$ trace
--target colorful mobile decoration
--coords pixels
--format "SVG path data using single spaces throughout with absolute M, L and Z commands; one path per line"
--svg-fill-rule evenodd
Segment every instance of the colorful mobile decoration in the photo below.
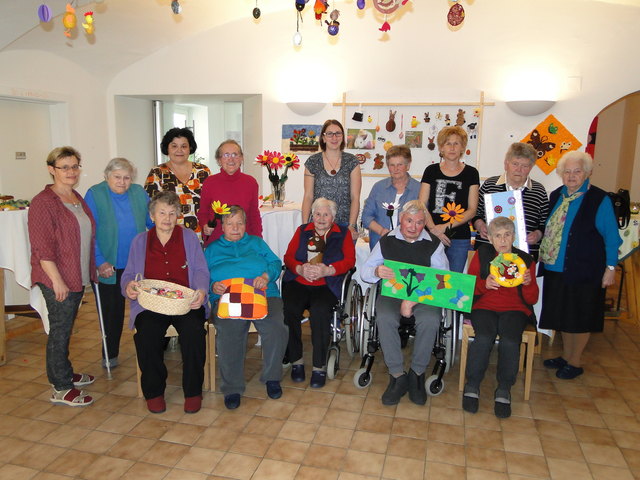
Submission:
M 52 13 L 50 8 L 47 4 L 43 4 L 38 7 L 38 16 L 41 22 L 45 22 L 45 23 L 50 21 L 52 17 Z
M 489 269 L 490 274 L 494 276 L 498 284 L 505 287 L 515 287 L 523 283 L 525 274 L 527 267 L 521 257 L 514 253 L 503 253 L 498 255 L 491 261 Z
M 388 21 L 388 16 L 396 11 L 401 5 L 405 5 L 409 0 L 373 0 L 373 4 L 376 9 L 381 13 L 385 15 L 385 20 L 383 24 L 379 29 L 380 31 L 385 32 L 389 31 L 391 27 Z
M 340 14 L 340 12 L 336 9 L 334 9 L 330 14 L 329 16 L 331 20 L 331 22 L 325 20 L 325 22 L 328 26 L 328 33 L 332 36 L 333 36 L 337 35 L 339 31 L 339 27 L 340 23 L 337 20 Z
M 390 280 L 382 280 L 382 295 L 405 300 L 409 300 L 439 307 L 467 312 L 471 311 L 474 288 L 476 279 L 475 275 L 470 275 L 400 262 L 385 260 L 384 264 L 393 270 L 395 274 L 394 278 Z
M 65 29 L 64 35 L 67 37 L 71 37 L 71 31 L 76 27 L 77 23 L 77 19 L 75 14 L 75 10 L 69 2 L 66 6 L 66 13 L 63 15 L 62 22 Z
M 461 4 L 454 0 L 456 2 L 451 7 L 447 15 L 447 20 L 450 25 L 454 27 L 461 25 L 465 18 L 465 13 L 464 9 Z
M 553 115 L 549 115 L 544 121 L 539 124 L 526 136 L 521 141 L 532 145 L 536 151 L 538 159 L 536 163 L 539 168 L 547 175 L 555 169 L 558 161 L 563 154 L 570 151 L 577 150 L 582 144 L 566 128 L 563 124 L 556 119 Z
M 173 0 L 171 3 L 171 8 L 173 13 L 177 15 L 182 13 L 182 8 L 178 0 Z
M 314 11 L 316 20 L 318 20 L 322 21 L 322 15 L 325 14 L 329 6 L 327 1 L 325 0 L 316 0 L 314 6 Z
M 91 35 L 94 34 L 95 28 L 94 24 L 93 13 L 92 11 L 89 11 L 84 14 L 85 21 L 81 24 L 84 29 L 87 35 Z
M 357 0 L 357 8 L 361 10 L 365 8 L 365 0 Z

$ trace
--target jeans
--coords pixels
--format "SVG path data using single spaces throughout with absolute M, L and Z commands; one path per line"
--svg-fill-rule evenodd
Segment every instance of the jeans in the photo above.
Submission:
M 471 320 L 475 335 L 474 341 L 469 343 L 466 371 L 466 379 L 465 392 L 479 393 L 480 385 L 484 377 L 489 361 L 489 357 L 497 336 L 499 336 L 497 373 L 498 391 L 504 394 L 508 394 L 516 379 L 519 367 L 520 346 L 523 332 L 526 326 L 528 319 L 527 315 L 520 311 L 497 312 L 478 309 L 471 312 Z
M 467 260 L 467 259 L 470 248 L 470 239 L 451 239 L 451 245 L 445 248 L 445 252 L 449 262 L 450 271 L 462 273 Z
M 69 344 L 74 323 L 84 292 L 70 292 L 63 302 L 56 301 L 55 291 L 38 282 L 44 297 L 48 311 L 49 325 L 49 332 L 46 349 L 46 370 L 49 383 L 58 391 L 74 388 L 73 381 L 73 368 L 69 358 Z

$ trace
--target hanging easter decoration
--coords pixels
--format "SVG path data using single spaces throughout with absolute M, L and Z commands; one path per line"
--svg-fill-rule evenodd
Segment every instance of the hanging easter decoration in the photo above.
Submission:
M 464 9 L 460 3 L 456 2 L 450 8 L 447 16 L 447 20 L 450 25 L 454 27 L 459 26 L 463 22 L 465 17 L 465 13 Z
M 52 17 L 52 13 L 50 7 L 45 4 L 43 4 L 38 7 L 38 16 L 41 22 L 48 22 L 50 21 Z
M 365 8 L 365 0 L 357 0 L 357 8 L 361 10 Z
M 296 15 L 296 32 L 293 37 L 293 42 L 294 46 L 300 46 L 302 42 L 302 35 L 300 34 L 299 27 L 300 22 L 303 21 L 302 14 L 302 9 L 298 8 L 298 0 L 296 0 L 296 6 L 297 10 Z M 303 1 L 302 8 L 304 8 L 305 4 L 304 5 L 304 0 L 301 1 Z
M 258 4 L 257 0 L 256 1 L 256 5 L 252 12 L 254 19 L 259 19 L 261 15 L 261 12 L 259 8 L 258 9 Z
M 171 8 L 174 14 L 181 14 L 182 12 L 182 8 L 178 0 L 173 0 L 171 3 Z
M 322 15 L 325 14 L 329 6 L 327 1 L 325 0 L 316 0 L 314 6 L 314 11 L 316 20 L 318 20 L 322 21 Z
M 92 11 L 89 11 L 84 14 L 85 20 L 82 24 L 82 26 L 84 29 L 87 35 L 92 35 L 94 32 L 95 28 L 94 24 L 93 13 Z
M 65 29 L 64 35 L 67 37 L 71 37 L 71 30 L 75 28 L 77 24 L 77 19 L 75 14 L 75 10 L 70 4 L 66 4 L 66 12 L 62 18 L 62 22 Z
M 383 24 L 379 29 L 380 31 L 385 32 L 389 31 L 391 27 L 388 21 L 388 15 L 394 13 L 401 5 L 405 5 L 409 0 L 373 0 L 373 4 L 376 9 L 381 13 L 385 15 L 385 20 Z
M 328 33 L 332 36 L 333 36 L 337 35 L 339 31 L 339 27 L 340 23 L 337 20 L 339 16 L 340 12 L 336 9 L 334 9 L 330 14 L 330 16 L 331 22 L 325 20 L 325 22 L 328 26 Z
M 302 12 L 304 9 L 306 5 L 306 4 L 305 0 L 295 0 L 295 5 L 296 9 L 298 12 Z

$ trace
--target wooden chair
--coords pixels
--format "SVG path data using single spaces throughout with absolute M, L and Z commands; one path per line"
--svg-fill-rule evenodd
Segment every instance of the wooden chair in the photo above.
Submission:
M 203 391 L 210 391 L 210 380 L 211 358 L 213 357 L 213 364 L 215 369 L 215 341 L 214 343 L 213 356 L 212 354 L 210 348 L 210 342 L 207 342 L 205 366 L 204 367 L 204 380 Z M 136 354 L 137 382 L 137 395 L 140 399 L 143 395 L 141 385 L 141 371 L 138 364 Z M 178 337 L 178 333 L 171 324 L 166 331 L 165 337 Z M 209 323 L 207 321 L 204 325 L 205 330 L 207 330 Z M 214 376 L 214 386 L 213 391 L 215 388 L 215 373 Z
M 524 400 L 528 401 L 530 397 L 533 361 L 536 347 L 537 330 L 531 325 L 528 324 L 522 336 L 522 341 L 520 349 L 520 367 L 519 371 L 525 370 L 524 380 L 525 384 L 524 393 Z M 459 391 L 463 391 L 465 382 L 465 374 L 467 359 L 468 346 L 470 337 L 475 337 L 475 333 L 472 324 L 463 324 L 461 352 L 460 359 Z

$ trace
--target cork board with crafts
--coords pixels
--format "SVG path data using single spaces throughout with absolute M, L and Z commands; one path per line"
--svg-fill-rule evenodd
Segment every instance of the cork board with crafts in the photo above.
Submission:
M 360 162 L 363 176 L 388 176 L 385 165 L 386 151 L 394 145 L 406 145 L 411 148 L 412 158 L 411 174 L 418 179 L 427 166 L 440 161 L 437 139 L 438 132 L 443 128 L 449 126 L 459 126 L 467 132 L 468 142 L 463 161 L 478 168 L 480 155 L 480 134 L 482 122 L 483 107 L 494 105 L 483 101 L 470 103 L 418 103 L 414 104 L 402 103 L 347 103 L 343 96 L 343 102 L 333 104 L 343 107 L 342 121 L 346 132 L 346 151 L 354 154 Z

